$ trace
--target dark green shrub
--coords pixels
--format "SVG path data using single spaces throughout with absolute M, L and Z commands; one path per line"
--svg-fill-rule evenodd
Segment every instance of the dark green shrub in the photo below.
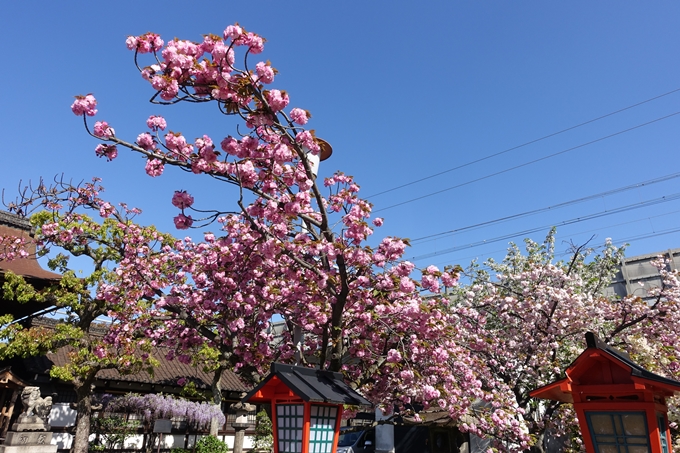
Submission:
M 200 438 L 196 445 L 196 453 L 228 453 L 229 449 L 226 443 L 211 435 Z
M 262 410 L 256 414 L 256 424 L 254 440 L 254 450 L 259 451 L 273 451 L 273 444 L 272 423 L 266 411 Z

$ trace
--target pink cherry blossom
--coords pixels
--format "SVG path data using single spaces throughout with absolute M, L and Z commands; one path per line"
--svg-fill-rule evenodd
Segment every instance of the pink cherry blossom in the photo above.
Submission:
M 400 352 L 395 349 L 390 349 L 387 354 L 387 356 L 386 361 L 396 363 L 401 362 L 402 358 Z
M 76 100 L 71 106 L 73 113 L 78 116 L 85 115 L 90 116 L 94 116 L 97 112 L 96 106 L 97 102 L 93 95 L 89 94 L 85 96 L 76 96 Z
M 248 46 L 250 53 L 254 54 L 258 54 L 262 52 L 264 48 L 264 39 L 261 37 L 249 31 L 246 35 L 241 37 L 242 44 Z
M 115 212 L 115 209 L 110 203 L 106 202 L 100 206 L 99 210 L 100 216 L 104 218 L 108 218 L 110 216 Z
M 237 24 L 235 25 L 231 25 L 227 26 L 223 33 L 224 39 L 230 39 L 235 40 L 239 38 L 243 33 L 243 29 Z
M 164 164 L 161 160 L 157 159 L 148 159 L 145 168 L 146 173 L 150 176 L 155 177 L 160 176 L 163 172 L 164 168 Z
M 167 126 L 166 120 L 162 116 L 158 116 L 152 115 L 147 120 L 147 125 L 151 130 L 156 131 L 161 130 L 165 130 Z
M 296 142 L 310 150 L 314 154 L 319 154 L 320 149 L 318 144 L 312 135 L 309 131 L 302 131 L 297 134 L 295 138 Z
M 178 207 L 176 208 L 183 209 L 188 208 L 193 205 L 194 201 L 193 197 L 185 191 L 175 191 L 175 192 L 172 198 L 172 202 L 173 206 Z
M 136 142 L 142 148 L 148 151 L 152 151 L 156 147 L 156 143 L 154 138 L 148 133 L 143 133 L 138 136 Z
M 97 121 L 94 125 L 93 131 L 93 135 L 100 138 L 107 139 L 112 137 L 116 134 L 113 128 L 109 126 L 107 122 Z
M 265 97 L 269 105 L 274 112 L 277 112 L 282 110 L 288 105 L 289 101 L 288 95 L 284 92 L 277 90 L 272 90 L 265 93 Z
M 400 278 L 400 291 L 408 293 L 414 291 L 415 287 L 415 285 L 413 281 L 408 277 L 405 276 Z
M 274 81 L 275 73 L 274 69 L 268 64 L 264 62 L 259 62 L 256 66 L 257 81 L 265 84 L 269 84 Z
M 193 223 L 193 220 L 191 216 L 187 216 L 183 214 L 178 214 L 173 220 L 176 228 L 182 230 L 187 229 L 191 227 Z
M 290 117 L 293 122 L 300 125 L 305 125 L 308 121 L 310 114 L 306 111 L 302 109 L 298 108 L 293 108 L 290 112 Z
M 106 157 L 108 161 L 112 161 L 114 159 L 118 156 L 118 151 L 116 145 L 112 145 L 100 144 L 95 148 L 95 152 L 98 157 Z
M 146 53 L 155 52 L 161 49 L 164 43 L 160 36 L 154 33 L 147 33 L 137 37 L 129 36 L 126 40 L 126 46 L 131 50 L 135 50 L 142 54 Z

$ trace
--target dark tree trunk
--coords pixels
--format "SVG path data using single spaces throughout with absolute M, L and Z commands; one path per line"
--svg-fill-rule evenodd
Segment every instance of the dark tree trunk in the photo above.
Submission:
M 221 365 L 214 373 L 213 380 L 211 384 L 212 395 L 213 397 L 213 402 L 216 406 L 221 407 L 222 402 L 222 398 L 221 379 L 224 369 Z M 216 417 L 211 420 L 210 429 L 210 435 L 217 436 L 220 428 L 218 421 Z
M 89 448 L 89 441 L 92 412 L 92 379 L 88 379 L 80 385 L 76 383 L 77 409 L 76 429 L 72 449 L 72 453 L 87 453 Z

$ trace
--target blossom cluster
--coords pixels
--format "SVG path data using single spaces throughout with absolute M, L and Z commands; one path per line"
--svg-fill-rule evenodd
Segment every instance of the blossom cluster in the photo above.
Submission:
M 20 258 L 25 258 L 29 256 L 27 249 L 27 242 L 25 238 L 10 236 L 0 236 L 0 261 L 11 261 Z
M 303 362 L 342 372 L 351 385 L 384 408 L 418 406 L 447 413 L 464 431 L 505 440 L 505 450 L 527 449 L 537 434 L 552 422 L 556 433 L 566 432 L 573 417 L 569 410 L 553 407 L 539 414 L 527 391 L 554 380 L 581 348 L 580 337 L 588 329 L 637 351 L 641 359 L 664 352 L 657 371 L 671 377 L 680 372 L 680 355 L 677 275 L 660 268 L 665 284 L 653 306 L 632 297 L 611 303 L 600 295 L 601 283 L 620 254 L 608 245 L 601 260 L 591 265 L 580 259 L 568 265 L 553 262 L 550 248 L 531 244 L 528 258 L 514 250 L 503 263 L 489 263 L 496 275 L 473 270 L 470 286 L 459 287 L 460 268 L 417 267 L 403 258 L 408 241 L 389 236 L 369 247 L 368 240 L 385 221 L 372 215 L 373 206 L 360 195 L 360 185 L 341 171 L 318 181 L 314 161 L 327 156 L 329 149 L 306 126 L 312 114 L 292 105 L 287 91 L 269 86 L 279 79 L 269 60 L 247 65 L 247 59 L 264 51 L 264 39 L 236 24 L 199 42 L 176 39 L 166 42 L 154 33 L 128 38 L 127 45 L 138 57 L 147 53 L 150 65 L 138 68 L 153 90 L 152 102 L 171 104 L 184 101 L 217 104 L 221 113 L 237 117 L 243 123 L 234 135 L 217 136 L 206 133 L 191 139 L 158 115 L 151 115 L 136 140 L 123 140 L 106 121 L 96 121 L 91 134 L 102 142 L 95 152 L 112 160 L 122 148 L 146 157 L 145 172 L 157 178 L 173 167 L 234 186 L 239 194 L 233 208 L 220 205 L 199 210 L 191 190 L 178 190 L 166 198 L 179 212 L 174 220 L 179 230 L 213 222 L 214 231 L 205 231 L 202 239 L 171 239 L 132 223 L 121 222 L 126 246 L 119 251 L 111 280 L 97 287 L 97 298 L 111 308 L 116 322 L 105 339 L 112 349 L 131 342 L 131 332 L 143 333 L 151 345 L 168 347 L 168 357 L 189 362 L 195 350 L 206 347 L 220 351 L 220 359 L 245 379 L 262 378 L 272 361 L 293 363 L 297 353 Z M 47 240 L 61 245 L 84 237 L 75 227 L 64 229 L 45 224 L 41 232 Z M 91 95 L 77 98 L 72 112 L 86 119 L 96 113 L 96 100 Z M 282 319 L 303 335 L 296 343 L 291 329 L 274 336 L 272 319 Z M 91 207 L 108 220 L 115 215 L 110 204 L 98 202 Z M 246 60 L 240 69 L 235 65 L 238 51 Z M 642 338 L 654 338 L 653 345 L 645 344 Z
M 104 408 L 106 412 L 114 413 L 129 412 L 142 415 L 147 422 L 153 422 L 158 419 L 185 419 L 189 425 L 199 429 L 208 428 L 214 418 L 222 426 L 226 420 L 219 406 L 204 402 L 191 401 L 167 395 L 157 394 L 147 394 L 143 395 L 127 394 L 125 396 L 108 399 Z
M 573 450 L 579 450 L 581 445 L 575 415 L 571 407 L 548 401 L 538 405 L 529 396 L 530 391 L 560 379 L 564 371 L 585 348 L 585 332 L 593 332 L 610 344 L 629 353 L 636 362 L 659 374 L 676 379 L 680 378 L 680 346 L 676 340 L 680 335 L 680 284 L 677 271 L 669 271 L 663 261 L 655 262 L 664 285 L 650 292 L 651 299 L 646 301 L 634 295 L 610 299 L 602 294 L 621 261 L 623 250 L 606 243 L 599 257 L 589 260 L 579 252 L 568 263 L 554 262 L 552 253 L 554 237 L 552 233 L 543 245 L 527 240 L 527 254 L 522 254 L 514 245 L 503 262 L 485 262 L 492 274 L 481 268 L 470 271 L 471 283 L 454 291 L 449 310 L 459 330 L 459 340 L 468 346 L 477 363 L 475 375 L 491 393 L 488 409 L 479 408 L 475 417 L 469 419 L 464 429 L 506 439 L 507 433 L 516 433 L 511 437 L 517 449 L 527 444 L 529 435 L 537 436 L 548 429 L 556 436 L 563 436 Z

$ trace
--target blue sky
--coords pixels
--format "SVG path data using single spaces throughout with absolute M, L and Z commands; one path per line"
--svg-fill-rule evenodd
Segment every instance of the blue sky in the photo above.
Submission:
M 375 236 L 395 235 L 415 239 L 407 255 L 419 266 L 469 263 L 474 258 L 501 257 L 513 233 L 517 242 L 525 236 L 542 239 L 550 226 L 592 216 L 599 217 L 558 227 L 558 251 L 592 238 L 596 246 L 608 238 L 630 242 L 628 256 L 680 247 L 680 223 L 680 199 L 647 205 L 680 192 L 680 177 L 494 225 L 444 236 L 440 233 L 548 207 L 680 172 L 678 146 L 680 115 L 659 119 L 680 111 L 680 91 L 556 135 L 455 170 L 450 170 L 680 88 L 680 2 L 586 1 L 396 1 L 200 2 L 200 8 L 189 2 L 11 2 L 3 7 L 0 31 L 4 50 L 0 134 L 3 138 L 0 183 L 7 199 L 14 197 L 18 184 L 62 174 L 75 181 L 102 176 L 109 200 L 143 208 L 142 221 L 176 233 L 171 221 L 176 212 L 169 202 L 174 189 L 185 189 L 196 195 L 198 207 L 233 208 L 234 192 L 222 185 L 168 169 L 160 179 L 146 177 L 140 157 L 125 154 L 109 164 L 93 155 L 95 143 L 68 109 L 75 94 L 94 93 L 100 102 L 98 119 L 107 120 L 121 137 L 132 139 L 145 129 L 144 120 L 151 114 L 164 114 L 173 128 L 192 138 L 207 133 L 217 141 L 236 130 L 232 120 L 220 116 L 212 106 L 159 107 L 147 102 L 152 93 L 137 72 L 124 42 L 127 35 L 155 31 L 164 37 L 200 40 L 205 33 L 217 33 L 236 22 L 268 39 L 262 59 L 269 59 L 280 72 L 273 86 L 289 92 L 292 106 L 309 109 L 313 116 L 308 126 L 333 145 L 333 157 L 322 164 L 321 176 L 340 170 L 355 176 L 366 196 L 390 191 L 370 198 L 385 224 Z M 390 189 L 424 178 L 428 179 L 394 191 Z M 622 213 L 599 216 L 619 209 Z

